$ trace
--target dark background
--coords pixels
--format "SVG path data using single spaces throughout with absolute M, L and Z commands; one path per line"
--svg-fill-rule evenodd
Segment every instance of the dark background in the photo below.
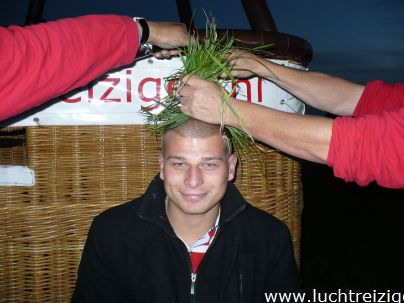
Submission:
M 383 189 L 373 184 L 364 188 L 333 178 L 332 170 L 325 166 L 302 161 L 302 168 L 304 191 L 304 207 L 302 232 L 302 256 L 301 267 L 304 286 L 307 290 L 314 288 L 326 290 L 335 290 L 339 288 L 362 290 L 404 290 L 404 246 L 402 236 L 404 232 L 404 190 Z M 325 72 L 364 84 L 371 79 L 380 79 L 390 82 L 404 82 L 404 0 L 342 0 L 338 1 L 308 0 L 304 1 L 278 0 L 268 1 L 279 32 L 291 34 L 304 38 L 313 46 L 314 56 L 309 69 Z M 44 19 L 49 20 L 94 13 L 113 13 L 144 17 L 151 20 L 179 20 L 174 0 L 139 1 L 119 0 L 110 1 L 102 0 L 46 0 Z M 240 2 L 228 0 L 212 1 L 190 1 L 196 10 L 196 26 L 204 27 L 204 18 L 200 8 L 213 13 L 220 28 L 250 28 Z M 1 0 L 0 5 L 0 25 L 24 24 L 29 0 Z M 308 112 L 319 115 L 323 113 L 308 108 Z

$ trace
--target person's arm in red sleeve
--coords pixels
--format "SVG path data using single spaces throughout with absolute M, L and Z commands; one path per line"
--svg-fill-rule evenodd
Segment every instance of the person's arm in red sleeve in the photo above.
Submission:
M 134 60 L 138 47 L 138 33 L 136 24 L 131 17 L 105 15 L 103 16 L 87 16 L 60 20 L 26 27 L 12 26 L 5 28 L 0 28 L 0 47 L 1 51 L 0 62 L 1 77 L 0 88 L 0 120 L 13 116 L 38 105 L 54 97 L 86 84 L 110 69 L 130 63 Z
M 367 84 L 354 111 L 354 116 L 362 116 L 360 115 L 379 113 L 386 110 L 397 110 L 404 107 L 404 84 L 397 83 L 393 85 L 384 82 L 380 80 L 375 80 Z
M 391 188 L 404 188 L 404 108 L 394 111 L 386 111 L 380 114 L 373 114 L 361 116 L 354 118 L 338 118 L 334 121 L 331 142 L 328 157 L 328 164 L 333 167 L 335 176 L 343 179 L 347 181 L 353 181 L 363 186 L 375 180 L 380 186 Z
M 111 69 L 130 64 L 135 58 L 139 45 L 139 26 L 131 17 L 111 15 L 93 15 L 55 21 L 26 27 L 12 26 L 5 28 L 0 26 L 0 48 L 1 52 L 0 61 L 1 78 L 0 87 L 0 120 L 6 119 L 39 105 L 44 102 L 79 87 L 83 86 Z M 150 34 L 148 42 L 164 48 L 172 46 L 180 46 L 186 44 L 188 37 L 184 24 L 170 23 L 149 22 Z

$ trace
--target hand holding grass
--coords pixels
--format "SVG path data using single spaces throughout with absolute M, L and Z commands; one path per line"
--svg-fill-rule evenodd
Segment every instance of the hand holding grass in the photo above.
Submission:
M 248 51 L 239 49 L 232 49 L 228 54 L 228 59 L 230 63 L 231 68 L 230 68 L 232 76 L 236 78 L 247 78 L 252 76 L 256 74 L 255 70 L 256 71 L 258 63 L 261 58 Z M 226 74 L 222 74 L 222 77 L 226 78 Z
M 179 92 L 181 107 L 181 111 L 185 114 L 199 120 L 202 120 L 208 123 L 217 124 L 221 124 L 223 120 L 227 125 L 229 120 L 233 115 L 228 112 L 230 110 L 226 107 L 224 108 L 222 113 L 222 101 L 223 93 L 220 87 L 214 82 L 204 80 L 197 76 L 187 75 L 182 80 L 184 85 Z M 234 101 L 230 98 L 228 102 L 232 103 Z M 225 116 L 227 121 L 224 121 Z
M 228 59 L 230 63 L 230 68 L 232 76 L 236 78 L 247 78 L 253 76 L 261 77 L 266 78 L 271 81 L 277 79 L 276 75 L 274 74 L 273 69 L 275 64 L 266 59 L 255 54 L 249 51 L 241 49 L 232 49 L 228 54 Z M 223 78 L 227 75 L 222 74 Z

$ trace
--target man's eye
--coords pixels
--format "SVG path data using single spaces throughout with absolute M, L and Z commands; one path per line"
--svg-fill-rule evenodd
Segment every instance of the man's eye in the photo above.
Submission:
M 213 169 L 217 167 L 217 164 L 215 163 L 204 163 L 203 166 L 205 169 Z
M 172 164 L 175 168 L 183 168 L 187 165 L 184 163 L 180 162 L 176 162 Z

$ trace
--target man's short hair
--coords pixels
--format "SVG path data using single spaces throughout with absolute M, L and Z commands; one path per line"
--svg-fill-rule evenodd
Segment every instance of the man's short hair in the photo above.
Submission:
M 233 151 L 232 143 L 229 134 L 220 125 L 216 124 L 207 123 L 196 119 L 190 118 L 185 122 L 174 128 L 169 129 L 165 130 L 162 136 L 162 145 L 163 155 L 165 152 L 165 145 L 166 135 L 171 132 L 173 132 L 183 137 L 200 138 L 205 138 L 210 137 L 214 135 L 220 134 L 222 136 L 224 147 L 226 153 L 226 157 L 229 158 Z

